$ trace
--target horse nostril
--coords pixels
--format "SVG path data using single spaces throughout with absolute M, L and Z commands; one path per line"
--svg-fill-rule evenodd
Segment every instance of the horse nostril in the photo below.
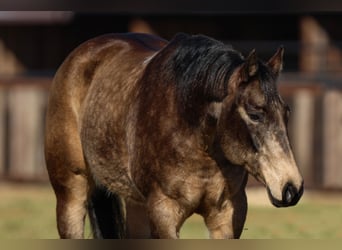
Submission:
M 288 183 L 285 187 L 283 193 L 283 202 L 288 203 L 286 204 L 291 204 L 294 199 L 295 195 L 296 197 L 297 191 L 296 189 L 292 184 Z
M 291 191 L 289 190 L 291 189 L 287 189 L 285 193 L 285 199 L 287 203 L 290 203 L 292 199 L 293 196 Z
M 303 183 L 301 185 L 298 190 L 293 184 L 289 183 L 287 183 L 283 189 L 282 192 L 282 198 L 281 200 L 274 198 L 274 197 L 271 192 L 271 191 L 267 186 L 267 191 L 271 201 L 274 206 L 279 207 L 284 207 L 293 206 L 297 204 L 303 194 L 304 190 Z

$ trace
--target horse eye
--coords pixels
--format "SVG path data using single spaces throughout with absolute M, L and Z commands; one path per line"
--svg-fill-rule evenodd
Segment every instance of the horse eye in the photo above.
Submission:
M 253 121 L 258 122 L 262 121 L 263 116 L 262 115 L 261 113 L 248 113 L 249 118 Z

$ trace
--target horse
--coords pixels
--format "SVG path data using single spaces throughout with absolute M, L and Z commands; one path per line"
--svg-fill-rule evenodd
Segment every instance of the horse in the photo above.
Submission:
M 260 59 L 254 49 L 245 57 L 231 46 L 204 35 L 177 34 L 170 42 L 153 35 L 134 33 L 105 34 L 88 40 L 72 51 L 58 69 L 51 86 L 46 117 L 45 144 L 45 158 L 50 181 L 55 193 L 57 202 L 56 210 L 58 231 L 61 238 L 84 238 L 84 220 L 88 213 L 94 238 L 123 238 L 127 237 L 178 238 L 181 226 L 188 217 L 195 213 L 202 215 L 211 238 L 240 238 L 247 214 L 247 201 L 245 189 L 249 173 L 265 186 L 271 203 L 278 208 L 296 205 L 303 193 L 303 178 L 295 161 L 288 138 L 287 123 L 290 113 L 289 108 L 278 93 L 276 82 L 282 69 L 284 48 L 280 47 L 267 62 Z

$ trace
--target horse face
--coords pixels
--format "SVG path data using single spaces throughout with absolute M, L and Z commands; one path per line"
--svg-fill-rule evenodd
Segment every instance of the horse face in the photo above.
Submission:
M 270 103 L 266 104 L 264 96 L 260 92 L 260 82 L 256 81 L 251 83 L 244 91 L 239 98 L 236 110 L 245 128 L 246 138 L 248 140 L 246 144 L 248 152 L 245 165 L 248 171 L 254 175 L 259 180 L 265 184 L 272 202 L 276 206 L 286 206 L 295 205 L 301 196 L 303 191 L 303 181 L 295 161 L 293 155 L 289 142 L 287 128 L 287 121 L 289 117 L 289 107 L 278 97 Z
M 242 83 L 239 83 L 239 89 L 236 91 L 233 103 L 224 105 L 219 122 L 221 146 L 225 155 L 232 163 L 245 166 L 248 172 L 255 177 L 266 186 L 271 202 L 278 207 L 283 207 L 295 205 L 300 198 L 303 192 L 303 180 L 296 164 L 289 142 L 287 128 L 287 122 L 289 115 L 289 108 L 282 100 L 275 87 L 274 77 L 273 82 L 263 83 L 258 72 L 258 67 L 254 65 L 254 74 Z M 283 53 L 278 51 L 274 57 L 266 64 L 263 64 L 264 70 L 278 74 L 280 70 L 279 62 Z M 261 84 L 267 84 L 274 87 L 267 90 L 270 96 L 265 95 L 265 87 Z M 259 68 L 263 65 L 259 64 Z

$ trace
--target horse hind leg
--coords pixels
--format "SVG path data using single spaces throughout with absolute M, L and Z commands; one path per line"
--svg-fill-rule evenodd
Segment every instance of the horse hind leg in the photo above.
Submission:
M 62 187 L 56 192 L 57 202 L 56 213 L 57 211 L 57 225 L 59 234 L 61 238 L 75 239 L 79 239 L 84 238 L 84 228 L 86 212 L 87 212 L 86 205 L 87 201 L 86 200 L 87 195 L 86 190 L 86 179 L 82 176 L 75 176 L 69 180 L 73 183 L 73 187 Z
M 89 186 L 86 174 L 86 170 L 80 140 L 77 132 L 77 128 L 71 124 L 60 123 L 64 120 L 59 118 L 48 114 L 46 135 L 45 138 L 45 155 L 47 168 L 51 184 L 55 192 L 57 203 L 56 210 L 58 231 L 61 238 L 83 238 L 84 232 L 84 223 L 87 210 L 87 199 Z
M 87 178 L 84 175 L 75 173 L 71 170 L 75 163 L 75 161 L 71 161 L 70 156 L 71 155 L 63 154 L 59 151 L 62 154 L 57 157 L 47 157 L 47 166 L 51 184 L 55 192 L 57 202 L 56 211 L 58 232 L 61 238 L 83 238 L 84 234 L 84 223 L 87 210 L 87 199 L 89 186 Z

